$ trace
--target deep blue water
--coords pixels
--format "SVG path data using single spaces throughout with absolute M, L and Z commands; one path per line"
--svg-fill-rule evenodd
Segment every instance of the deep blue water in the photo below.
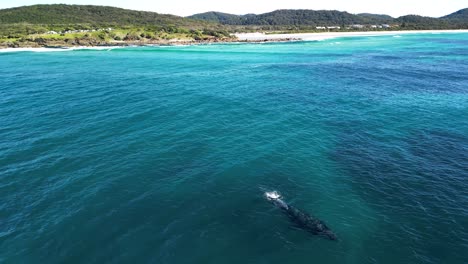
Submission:
M 82 50 L 38 53 L 28 52 L 0 53 L 0 263 L 468 263 L 468 34 L 417 34 L 413 35 L 332 39 L 326 41 L 271 44 L 240 44 L 179 47 L 141 47 L 106 50 Z M 278 190 L 287 202 L 323 220 L 340 238 L 336 243 L 296 228 L 282 212 L 264 199 L 262 190 Z

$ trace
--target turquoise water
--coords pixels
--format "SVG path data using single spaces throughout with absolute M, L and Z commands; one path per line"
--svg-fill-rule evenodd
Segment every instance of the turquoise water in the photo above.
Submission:
M 0 263 L 432 263 L 468 263 L 468 34 L 420 34 L 397 36 L 341 38 L 317 42 L 213 45 L 182 47 L 135 47 L 107 50 L 86 50 L 36 53 L 30 52 L 0 53 Z M 278 190 L 287 202 L 321 219 L 337 234 L 339 241 L 330 241 L 297 229 L 282 212 L 264 199 L 262 190 Z

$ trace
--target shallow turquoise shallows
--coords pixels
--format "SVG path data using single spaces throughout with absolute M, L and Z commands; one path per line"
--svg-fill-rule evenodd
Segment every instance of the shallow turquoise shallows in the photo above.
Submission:
M 105 50 L 79 50 L 56 52 L 22 52 L 0 53 L 0 263 L 264 263 L 468 263 L 468 34 L 419 34 L 396 36 L 338 38 L 323 41 L 267 44 L 236 44 L 169 47 L 134 47 Z M 337 242 L 307 233 L 291 223 L 287 216 L 263 197 L 264 190 L 278 190 L 287 202 L 323 220 L 339 237 Z

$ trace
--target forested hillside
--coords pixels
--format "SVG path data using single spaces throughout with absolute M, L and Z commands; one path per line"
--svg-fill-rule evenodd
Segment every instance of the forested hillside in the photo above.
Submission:
M 112 45 L 121 43 L 150 44 L 170 43 L 174 41 L 183 42 L 210 42 L 230 40 L 236 39 L 229 33 L 238 32 L 323 32 L 323 30 L 344 31 L 433 29 L 453 29 L 468 28 L 468 8 L 440 18 L 424 17 L 415 15 L 411 15 L 395 18 L 385 15 L 367 14 L 351 14 L 347 12 L 323 10 L 279 10 L 262 14 L 236 15 L 218 12 L 210 12 L 194 15 L 186 18 L 173 15 L 161 14 L 152 12 L 129 10 L 113 7 L 86 5 L 75 5 L 55 4 L 53 5 L 36 5 L 5 9 L 0 9 L 0 46 L 20 46 L 25 43 L 42 46 L 49 45 Z
M 78 45 L 91 45 L 121 41 L 130 41 L 147 42 L 175 40 L 188 41 L 208 40 L 212 38 L 221 39 L 230 37 L 224 26 L 218 23 L 210 22 L 151 12 L 136 11 L 112 7 L 85 5 L 70 5 L 59 4 L 55 5 L 41 5 L 27 6 L 0 10 L 0 43 L 10 43 L 7 45 L 15 45 L 19 42 L 29 42 L 44 45 L 48 43 L 71 43 Z
M 149 25 L 172 26 L 195 27 L 202 27 L 210 24 L 203 21 L 189 19 L 172 15 L 168 15 L 151 12 L 129 10 L 113 7 L 85 5 L 69 5 L 59 4 L 57 5 L 41 5 L 27 6 L 0 10 L 0 23 L 5 24 L 23 23 L 36 24 L 84 24 L 124 26 L 131 25 Z
M 348 26 L 356 24 L 368 25 L 389 24 L 400 27 L 401 26 L 407 29 L 437 29 L 468 28 L 468 9 L 464 9 L 450 15 L 440 18 L 436 18 L 413 15 L 409 15 L 396 18 L 386 15 L 364 13 L 355 15 L 346 12 L 323 10 L 318 11 L 312 10 L 278 10 L 263 14 L 255 15 L 251 14 L 247 15 L 235 15 L 217 12 L 210 12 L 192 15 L 188 17 L 199 20 L 217 22 L 225 25 L 254 26 L 306 26 L 310 27 L 319 26 Z
M 460 27 L 468 28 L 468 8 L 466 8 L 453 13 L 443 17 L 441 18 L 452 24 L 458 25 Z

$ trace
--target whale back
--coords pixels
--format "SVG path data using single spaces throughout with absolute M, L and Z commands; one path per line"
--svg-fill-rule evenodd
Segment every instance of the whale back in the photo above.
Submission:
M 288 206 L 287 214 L 293 222 L 301 228 L 306 230 L 311 233 L 315 235 L 320 235 L 325 237 L 331 240 L 337 240 L 336 236 L 324 222 L 292 206 Z
M 325 223 L 318 219 L 288 204 L 281 199 L 281 195 L 276 191 L 269 192 L 265 192 L 265 197 L 267 199 L 285 212 L 293 223 L 295 223 L 298 227 L 307 231 L 315 235 L 319 235 L 327 238 L 331 240 L 337 240 L 336 235 L 327 227 Z

